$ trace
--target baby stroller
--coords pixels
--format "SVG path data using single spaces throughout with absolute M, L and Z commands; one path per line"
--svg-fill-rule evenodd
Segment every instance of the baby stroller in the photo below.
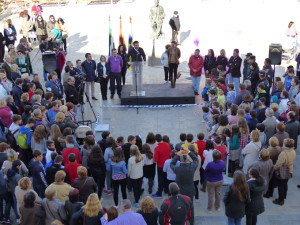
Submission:
M 83 142 L 86 136 L 86 132 L 89 131 L 94 131 L 91 128 L 91 127 L 84 125 L 82 125 L 77 128 L 76 129 L 74 134 L 79 145 L 83 145 Z
M 285 38 L 283 41 L 282 48 L 282 60 L 284 60 L 288 63 L 296 57 L 297 49 L 297 43 L 296 38 L 286 37 Z

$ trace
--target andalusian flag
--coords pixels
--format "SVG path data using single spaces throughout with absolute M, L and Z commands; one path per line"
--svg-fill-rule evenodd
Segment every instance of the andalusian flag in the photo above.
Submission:
M 114 41 L 112 34 L 110 20 L 110 16 L 109 18 L 109 52 L 108 56 L 111 56 L 112 54 L 112 49 L 114 49 L 115 48 Z
M 125 49 L 125 52 L 126 50 L 125 40 L 122 32 L 122 28 L 121 15 L 120 18 L 120 28 L 119 41 L 119 45 L 124 45 Z
M 133 43 L 133 39 L 132 26 L 132 18 L 130 17 L 131 32 L 132 33 L 129 33 L 128 48 L 128 52 L 134 47 Z M 131 71 L 132 70 L 131 65 L 128 69 Z M 129 59 L 130 63 L 132 59 L 131 60 L 131 56 Z

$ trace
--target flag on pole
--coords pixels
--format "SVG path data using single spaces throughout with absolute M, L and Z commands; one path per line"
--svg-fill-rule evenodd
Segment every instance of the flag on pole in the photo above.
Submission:
M 111 28 L 110 17 L 109 15 L 109 52 L 108 56 L 111 56 L 112 54 L 112 49 L 113 49 L 115 48 L 114 41 L 112 34 Z
M 121 15 L 120 18 L 120 28 L 119 41 L 119 45 L 124 45 L 125 49 L 125 52 L 126 50 L 125 40 L 122 32 L 122 28 Z
M 131 32 L 129 33 L 128 48 L 128 52 L 134 47 L 133 44 L 133 40 L 132 25 L 132 19 L 130 16 L 130 20 Z M 131 65 L 128 69 L 131 71 L 132 70 Z M 131 60 L 131 55 L 129 58 L 130 63 L 132 59 Z

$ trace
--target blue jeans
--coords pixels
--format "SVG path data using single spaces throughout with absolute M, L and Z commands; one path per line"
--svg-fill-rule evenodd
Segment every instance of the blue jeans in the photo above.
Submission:
M 11 216 L 10 215 L 11 202 L 12 204 L 10 194 L 8 192 L 5 194 L 0 196 L 0 220 L 7 219 Z M 3 204 L 5 200 L 5 212 L 3 216 Z
M 44 80 L 47 80 L 47 74 L 43 66 L 43 74 Z
M 227 217 L 228 219 L 228 225 L 241 225 L 241 222 L 242 218 L 235 218 Z
M 195 92 L 199 93 L 197 92 L 199 92 L 199 88 L 201 77 L 200 76 L 194 77 L 196 76 L 191 76 L 192 83 L 194 91 Z
M 18 215 L 17 202 L 15 194 L 12 194 L 14 207 L 13 206 L 16 217 L 16 219 L 20 219 L 20 216 Z
M 228 84 L 234 84 L 235 91 L 236 93 L 236 97 L 239 93 L 239 87 L 240 81 L 240 77 L 232 77 L 231 72 L 229 75 Z

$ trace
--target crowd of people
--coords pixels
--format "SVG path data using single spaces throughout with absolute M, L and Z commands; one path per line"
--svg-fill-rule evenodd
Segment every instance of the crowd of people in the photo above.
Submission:
M 25 13 L 22 28 L 23 37 L 15 50 L 16 30 L 11 20 L 7 20 L 4 35 L 0 34 L 2 68 L 0 74 L 0 223 L 12 224 L 10 210 L 14 211 L 16 222 L 23 225 L 28 224 L 50 225 L 55 224 L 126 224 L 135 225 L 194 224 L 194 204 L 200 201 L 199 190 L 208 194 L 207 213 L 211 214 L 221 209 L 223 178 L 228 157 L 228 172 L 233 181 L 223 197 L 228 224 L 240 224 L 245 214 L 247 225 L 257 224 L 257 216 L 265 211 L 263 198 L 273 198 L 274 190 L 278 186 L 278 196 L 272 203 L 282 206 L 287 198 L 288 182 L 293 174 L 293 166 L 296 155 L 297 138 L 300 133 L 299 115 L 300 99 L 300 87 L 298 78 L 293 67 L 289 66 L 282 79 L 274 76 L 271 59 L 266 58 L 261 71 L 253 54 L 248 53 L 244 62 L 239 55 L 239 50 L 235 49 L 229 61 L 223 49 L 217 58 L 211 48 L 203 59 L 198 48 L 190 58 L 189 65 L 195 95 L 199 95 L 200 78 L 204 66 L 205 86 L 201 94 L 205 105 L 203 109 L 203 121 L 206 125 L 208 136 L 201 132 L 197 134 L 197 141 L 192 134 L 180 133 L 180 143 L 173 145 L 167 135 L 149 133 L 144 144 L 139 136 L 129 135 L 126 142 L 124 137 L 111 137 L 109 131 L 102 132 L 102 140 L 96 140 L 91 129 L 87 130 L 83 138 L 79 138 L 75 133 L 80 128 L 77 117 L 77 104 L 84 104 L 82 88 L 83 81 L 86 86 L 87 97 L 96 100 L 94 84 L 99 81 L 103 100 L 107 100 L 108 80 L 110 80 L 110 98 L 113 99 L 116 91 L 120 99 L 122 87 L 125 83 L 126 72 L 131 58 L 131 66 L 138 68 L 137 72 L 138 80 L 133 80 L 141 92 L 142 61 L 146 61 L 145 53 L 137 41 L 127 55 L 125 45 L 120 45 L 108 58 L 101 56 L 98 65 L 92 58 L 91 53 L 86 53 L 84 61 L 76 60 L 76 66 L 70 61 L 66 61 L 68 29 L 64 20 L 60 18 L 56 21 L 52 14 L 49 18 L 49 23 L 43 20 L 41 12 L 36 5 L 33 18 Z M 33 73 L 30 58 L 31 44 L 37 37 L 41 53 L 54 50 L 56 57 L 56 69 L 48 74 L 44 69 L 45 86 L 40 83 L 40 75 Z M 162 57 L 165 74 L 165 82 L 174 88 L 178 75 L 177 70 L 181 53 L 174 39 Z M 103 193 L 108 196 L 112 195 L 114 205 L 102 207 Z M 153 198 L 165 198 L 160 206 L 155 206 Z M 129 192 L 133 192 L 134 202 L 128 201 Z M 155 177 L 157 177 L 158 189 L 154 190 Z M 124 213 L 119 217 L 118 210 L 120 205 Z M 141 199 L 145 188 L 148 192 L 147 196 Z M 122 201 L 118 198 L 121 187 Z M 8 53 L 4 55 L 5 45 L 8 49 Z M 138 211 L 133 212 L 132 206 Z M 244 66 L 241 73 L 242 62 Z

